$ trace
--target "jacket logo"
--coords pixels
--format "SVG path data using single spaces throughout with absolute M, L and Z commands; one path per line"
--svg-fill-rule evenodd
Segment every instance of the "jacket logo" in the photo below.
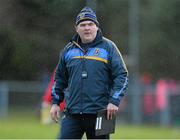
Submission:
M 94 52 L 94 56 L 98 56 L 99 54 L 100 53 L 98 48 L 96 48 Z

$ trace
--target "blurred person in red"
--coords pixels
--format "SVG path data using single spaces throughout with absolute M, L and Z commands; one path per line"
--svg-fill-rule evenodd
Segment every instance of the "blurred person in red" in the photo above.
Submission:
M 156 84 L 156 105 L 157 111 L 161 111 L 165 109 L 167 106 L 167 99 L 168 85 L 167 81 L 164 79 L 159 79 Z
M 144 72 L 141 76 L 141 79 L 140 80 L 143 87 L 142 86 L 143 90 L 143 111 L 144 117 L 146 122 L 153 122 L 153 118 L 154 118 L 153 116 L 155 112 L 155 108 L 154 110 L 155 106 L 154 105 L 155 101 L 154 92 L 152 86 L 152 77 L 150 73 L 145 72 L 145 74 Z
M 162 111 L 163 110 L 167 107 L 168 103 L 168 96 L 169 94 L 173 94 L 177 93 L 177 85 L 175 81 L 171 79 L 164 79 L 162 78 L 158 80 L 156 84 L 156 106 L 158 111 Z
M 51 106 L 52 97 L 51 96 L 52 87 L 54 83 L 54 80 L 55 70 L 54 70 L 51 76 L 50 80 L 46 89 L 42 98 L 41 109 L 41 122 L 44 124 L 48 124 L 52 122 L 52 120 L 49 113 Z M 63 112 L 65 107 L 65 103 L 63 100 L 63 102 L 59 104 L 60 110 L 60 112 Z

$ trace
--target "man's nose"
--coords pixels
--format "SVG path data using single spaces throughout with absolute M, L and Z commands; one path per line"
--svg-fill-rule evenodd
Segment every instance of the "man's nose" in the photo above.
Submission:
M 89 29 L 89 25 L 86 25 L 85 28 L 87 31 Z

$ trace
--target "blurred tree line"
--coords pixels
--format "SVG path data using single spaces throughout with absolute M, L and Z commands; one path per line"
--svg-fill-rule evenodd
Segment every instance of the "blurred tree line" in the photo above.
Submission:
M 8 0 L 0 0 L 0 79 L 7 80 L 36 80 L 40 78 L 44 72 L 52 72 L 58 61 L 60 51 L 67 43 L 75 32 L 74 29 L 75 18 L 78 13 L 86 4 L 85 0 Z M 149 72 L 155 80 L 161 77 L 170 77 L 179 80 L 180 75 L 179 71 L 180 51 L 178 34 L 180 30 L 179 22 L 180 24 L 180 0 L 140 0 L 140 73 Z M 123 55 L 128 57 L 129 53 L 128 43 L 129 29 L 129 25 L 128 21 L 129 15 L 129 0 L 96 0 L 96 11 L 101 28 L 105 37 L 107 37 L 114 41 L 118 46 Z

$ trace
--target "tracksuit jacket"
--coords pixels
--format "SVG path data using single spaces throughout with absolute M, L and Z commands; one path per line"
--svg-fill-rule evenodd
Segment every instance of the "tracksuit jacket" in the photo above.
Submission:
M 127 89 L 128 83 L 128 72 L 122 57 L 118 49 L 114 43 L 108 39 L 102 36 L 101 30 L 98 30 L 97 35 L 95 39 L 92 43 L 82 44 L 79 35 L 75 35 L 71 40 L 65 47 L 61 53 L 60 58 L 58 65 L 56 69 L 55 80 L 54 85 L 52 89 L 52 104 L 58 104 L 65 99 L 66 105 L 66 111 L 71 114 L 96 114 L 98 110 L 106 108 L 109 102 L 119 107 L 121 98 L 123 97 Z

